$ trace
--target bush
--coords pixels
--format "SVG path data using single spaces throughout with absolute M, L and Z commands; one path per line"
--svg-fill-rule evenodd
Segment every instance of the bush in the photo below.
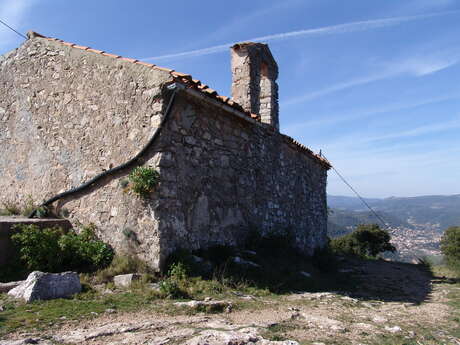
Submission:
M 94 233 L 94 226 L 84 227 L 79 235 L 71 232 L 66 234 L 61 228 L 47 228 L 41 229 L 35 225 L 28 225 L 22 224 L 15 227 L 19 232 L 11 236 L 14 245 L 17 247 L 21 260 L 30 271 L 37 270 L 51 272 L 56 272 L 69 270 L 86 271 L 91 271 L 108 266 L 112 260 L 114 253 L 112 248 L 107 244 L 97 239 Z
M 26 225 L 22 224 L 15 227 L 19 232 L 12 235 L 11 237 L 13 244 L 17 247 L 21 260 L 30 271 L 37 270 L 51 272 L 57 272 L 62 265 L 62 253 L 59 244 L 59 240 L 64 233 L 61 228 L 47 228 L 41 229 L 35 225 Z
M 351 233 L 341 237 L 337 238 L 331 240 L 330 244 L 331 250 L 337 254 L 354 255 L 365 258 L 368 257 L 375 258 L 377 255 L 386 251 L 395 252 L 396 249 L 390 242 L 391 237 L 387 231 L 383 230 L 376 224 L 358 225 L 357 229 Z
M 84 227 L 79 234 L 73 233 L 64 234 L 59 240 L 59 244 L 63 257 L 63 267 L 68 267 L 72 269 L 76 269 L 82 271 L 92 271 L 106 267 L 111 263 L 114 255 L 113 249 L 107 244 L 97 239 L 94 232 L 95 228 L 94 224 L 89 226 Z
M 442 252 L 445 258 L 447 265 L 452 268 L 460 270 L 460 226 L 455 226 L 453 227 L 449 227 L 444 233 L 441 239 L 440 246 Z
M 163 280 L 160 284 L 160 291 L 165 297 L 170 298 L 188 298 L 187 287 L 186 288 L 188 275 L 186 267 L 183 263 L 179 262 L 180 263 L 173 263 L 170 267 L 167 278 Z
M 136 168 L 129 174 L 128 178 L 131 185 L 131 190 L 139 196 L 144 198 L 148 196 L 149 194 L 159 182 L 159 174 L 153 167 L 147 167 L 141 166 Z

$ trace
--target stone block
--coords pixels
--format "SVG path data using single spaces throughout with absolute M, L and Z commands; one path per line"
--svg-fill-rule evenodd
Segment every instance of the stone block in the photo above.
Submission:
M 140 274 L 134 273 L 130 273 L 132 274 L 128 274 L 118 275 L 114 277 L 114 283 L 116 287 L 124 288 L 126 287 L 130 287 L 132 283 L 141 279 L 142 275 Z
M 27 280 L 23 281 L 20 285 L 8 292 L 8 295 L 18 298 L 22 298 L 27 302 L 31 302 L 37 300 L 47 300 L 68 297 L 74 294 L 81 292 L 81 286 L 78 274 L 74 272 L 54 273 L 46 273 L 38 271 L 34 271 L 28 276 Z

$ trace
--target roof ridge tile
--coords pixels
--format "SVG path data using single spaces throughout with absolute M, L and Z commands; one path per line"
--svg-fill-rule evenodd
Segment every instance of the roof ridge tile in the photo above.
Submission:
M 126 61 L 130 62 L 135 63 L 139 60 L 136 59 L 124 57 L 121 57 L 120 60 Z
M 81 49 L 82 50 L 86 50 L 90 48 L 86 46 L 84 46 L 78 45 L 74 45 L 73 48 Z
M 156 65 L 153 67 L 157 70 L 163 71 L 171 73 L 175 71 L 173 70 L 168 68 L 162 67 Z
M 92 48 L 88 48 L 87 51 L 95 53 L 100 54 L 104 53 L 105 51 L 94 49 Z
M 156 66 L 153 64 L 141 61 L 140 62 L 139 60 L 134 63 L 138 64 L 152 68 Z
M 117 59 L 122 57 L 119 55 L 109 53 L 105 52 L 101 53 L 101 55 L 114 58 Z

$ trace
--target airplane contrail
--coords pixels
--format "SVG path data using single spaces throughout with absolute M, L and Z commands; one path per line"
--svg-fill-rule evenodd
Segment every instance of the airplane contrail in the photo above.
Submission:
M 312 29 L 308 29 L 289 32 L 281 33 L 258 37 L 246 40 L 246 41 L 257 42 L 267 42 L 276 41 L 303 36 L 313 36 L 348 33 L 363 31 L 397 25 L 402 23 L 455 13 L 460 11 L 446 11 L 424 15 L 408 16 L 388 18 L 354 22 Z M 145 61 L 153 60 L 157 61 L 183 57 L 191 57 L 212 54 L 224 51 L 237 42 L 233 42 L 231 43 L 223 44 L 205 48 L 176 53 L 150 57 L 143 58 L 139 59 Z

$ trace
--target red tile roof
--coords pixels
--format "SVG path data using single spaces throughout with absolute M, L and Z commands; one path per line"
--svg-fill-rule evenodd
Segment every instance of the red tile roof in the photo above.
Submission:
M 190 88 L 197 90 L 218 101 L 229 106 L 234 109 L 259 122 L 261 122 L 261 118 L 259 114 L 254 114 L 244 110 L 241 105 L 240 105 L 230 98 L 225 96 L 221 96 L 214 90 L 210 88 L 199 80 L 193 79 L 191 75 L 175 71 L 171 69 L 157 66 L 153 64 L 141 61 L 135 59 L 122 57 L 119 55 L 107 53 L 103 51 L 84 46 L 77 45 L 73 43 L 66 42 L 56 38 L 47 37 L 32 31 L 28 31 L 28 38 L 38 37 L 57 42 L 66 46 L 82 50 L 125 61 L 145 66 L 154 69 L 170 73 L 175 82 L 179 82 Z M 332 166 L 330 164 L 325 158 L 318 155 L 303 145 L 287 135 L 282 134 L 284 140 L 293 147 L 314 159 L 328 169 Z

